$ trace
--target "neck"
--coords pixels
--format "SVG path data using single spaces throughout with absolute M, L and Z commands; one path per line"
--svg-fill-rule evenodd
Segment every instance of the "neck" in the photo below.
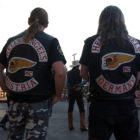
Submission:
M 45 27 L 43 26 L 41 26 L 40 29 L 40 31 L 44 31 Z

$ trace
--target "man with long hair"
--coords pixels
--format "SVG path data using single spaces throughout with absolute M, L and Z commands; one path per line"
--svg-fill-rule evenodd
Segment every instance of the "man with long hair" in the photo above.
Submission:
M 28 20 L 29 28 L 25 31 L 9 39 L 3 49 L 0 55 L 0 85 L 4 91 L 8 92 L 9 106 L 8 112 L 9 120 L 9 129 L 8 140 L 21 140 L 23 136 L 25 130 L 26 134 L 26 140 L 45 140 L 47 135 L 49 116 L 50 116 L 51 106 L 57 102 L 60 98 L 65 82 L 65 78 L 66 74 L 65 72 L 64 65 L 66 62 L 65 58 L 61 50 L 58 40 L 54 37 L 44 32 L 48 25 L 48 13 L 42 8 L 38 7 L 33 9 Z M 4 69 L 6 69 L 6 77 L 4 74 Z M 53 68 L 54 73 L 55 74 L 51 73 Z
M 85 79 L 89 80 L 90 84 L 89 88 L 91 95 L 90 100 L 91 102 L 89 110 L 89 140 L 108 140 L 114 132 L 116 140 L 139 140 L 139 127 L 138 114 L 136 106 L 134 100 L 135 96 L 137 76 L 137 72 L 140 71 L 140 62 L 139 64 L 140 56 L 140 41 L 129 35 L 126 28 L 123 14 L 119 8 L 115 6 L 107 6 L 102 12 L 99 19 L 99 25 L 98 29 L 97 34 L 85 40 L 85 43 L 80 61 L 81 65 L 81 76 Z

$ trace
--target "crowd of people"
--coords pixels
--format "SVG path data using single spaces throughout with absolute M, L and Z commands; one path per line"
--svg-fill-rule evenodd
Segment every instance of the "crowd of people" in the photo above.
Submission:
M 29 27 L 24 31 L 8 39 L 0 54 L 0 86 L 4 92 L 7 92 L 8 108 L 8 112 L 7 119 L 9 123 L 8 134 L 8 140 L 22 140 L 24 132 L 26 132 L 26 140 L 45 140 L 47 136 L 50 113 L 53 105 L 59 101 L 63 90 L 65 86 L 68 88 L 68 98 L 69 102 L 68 111 L 68 128 L 70 131 L 74 131 L 73 118 L 73 109 L 75 101 L 77 102 L 80 115 L 80 131 L 88 131 L 88 140 L 109 140 L 113 133 L 116 139 L 117 140 L 139 140 L 139 128 L 138 111 L 135 102 L 136 83 L 140 78 L 140 62 L 140 41 L 134 37 L 130 36 L 126 27 L 123 13 L 119 7 L 110 5 L 104 8 L 100 15 L 98 28 L 96 34 L 86 39 L 84 45 L 80 60 L 72 65 L 72 69 L 66 73 L 65 67 L 66 60 L 60 45 L 58 39 L 48 34 L 44 31 L 48 26 L 48 15 L 45 9 L 38 7 L 32 10 L 28 21 Z M 82 88 L 88 81 L 89 85 L 89 102 L 90 102 L 88 118 L 88 128 L 85 123 L 85 113 Z

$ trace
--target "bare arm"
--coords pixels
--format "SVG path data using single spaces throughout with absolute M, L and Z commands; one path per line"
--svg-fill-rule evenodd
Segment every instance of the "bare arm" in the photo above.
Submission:
M 139 86 L 140 82 L 140 72 L 137 72 L 137 79 L 136 83 L 137 87 L 137 91 L 139 91 L 140 89 L 140 84 Z
M 4 92 L 5 91 L 6 91 L 5 78 L 4 70 L 5 68 L 1 63 L 0 66 L 0 86 Z
M 66 72 L 65 71 L 63 62 L 59 61 L 58 61 L 54 63 L 53 62 L 52 66 L 55 72 L 55 78 L 54 76 L 55 80 L 55 85 L 56 93 L 54 97 L 53 96 L 52 104 L 54 104 L 60 99 L 63 89 L 65 85 Z
M 81 77 L 86 80 L 88 81 L 89 79 L 88 73 L 88 69 L 86 65 L 81 65 L 80 72 Z
M 140 71 L 138 72 L 137 73 L 137 83 L 140 79 Z

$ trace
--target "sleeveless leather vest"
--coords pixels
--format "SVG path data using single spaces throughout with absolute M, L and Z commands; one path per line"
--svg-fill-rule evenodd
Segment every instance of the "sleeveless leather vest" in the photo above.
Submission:
M 100 43 L 100 36 L 98 36 L 93 40 L 88 41 L 86 42 L 90 42 L 91 48 L 90 57 L 88 65 L 90 77 L 90 92 L 92 92 L 95 98 L 108 99 L 118 99 L 129 98 L 133 98 L 136 88 L 137 65 L 136 62 L 137 56 L 140 52 L 140 45 L 138 41 L 134 38 L 130 36 L 128 37 L 130 41 L 126 41 L 127 46 L 123 47 L 122 46 L 118 46 L 116 41 L 114 40 L 116 39 L 109 39 L 105 44 L 101 46 Z
M 22 38 L 23 34 L 21 34 L 13 38 L 11 42 L 7 45 L 6 54 L 6 55 L 8 62 L 8 66 L 6 74 L 6 84 L 9 92 L 12 93 L 20 94 L 41 95 L 45 95 L 50 94 L 51 84 L 53 77 L 51 70 L 51 67 L 48 61 L 48 55 L 49 51 L 52 41 L 54 38 L 42 32 L 41 31 L 37 37 L 25 44 Z M 44 39 L 41 38 L 46 38 Z

